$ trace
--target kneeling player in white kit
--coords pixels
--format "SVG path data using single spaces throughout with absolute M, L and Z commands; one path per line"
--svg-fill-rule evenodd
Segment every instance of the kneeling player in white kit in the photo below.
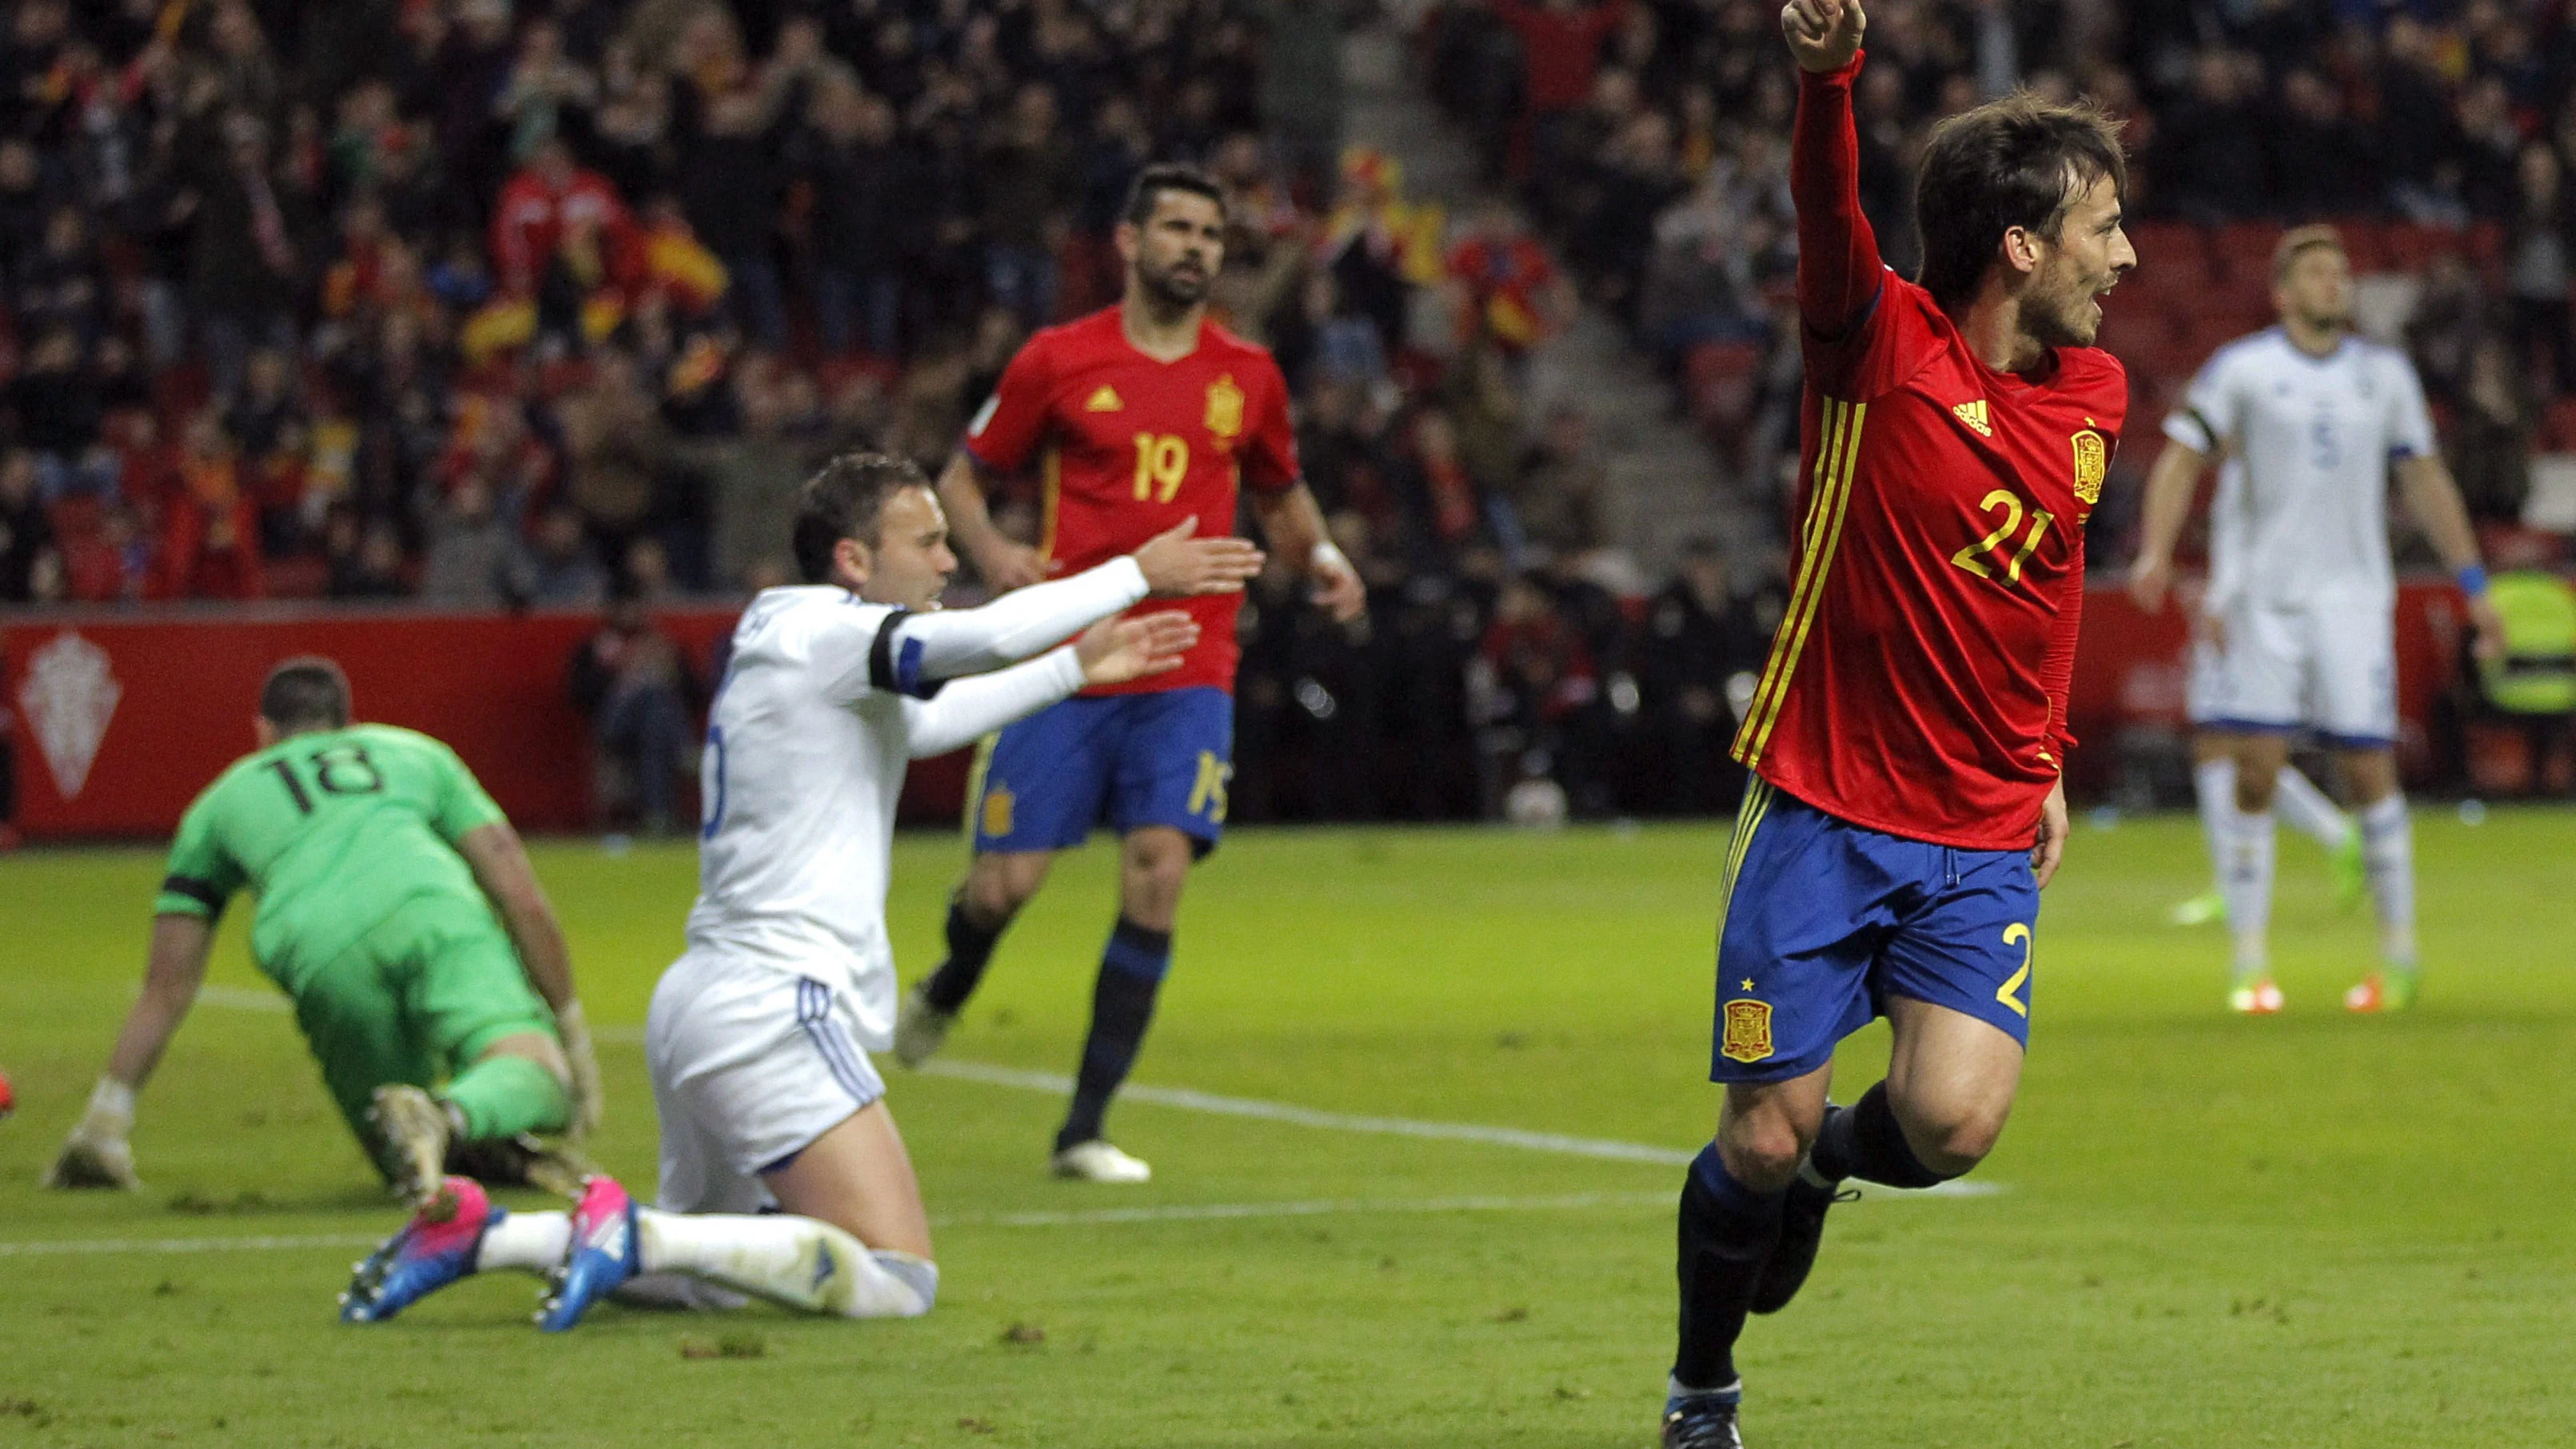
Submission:
M 2381 929 L 2381 965 L 2345 995 L 2353 1011 L 2400 1010 L 2414 1000 L 2417 974 L 2411 835 L 2393 753 L 2398 731 L 2392 616 L 2396 596 L 2384 508 L 2389 471 L 2464 594 L 2482 654 L 2503 640 L 2463 504 L 2438 452 L 2420 384 L 2404 355 L 2350 336 L 2352 277 L 2336 232 L 2315 225 L 2289 231 L 2276 249 L 2274 299 L 2282 325 L 2226 345 L 2206 364 L 2165 426 L 2169 444 L 2149 475 L 2132 593 L 2143 607 L 2158 608 L 2172 577 L 2172 557 L 2201 467 L 2222 455 L 2241 460 L 2243 473 L 2222 489 L 2211 532 L 2213 585 L 2202 625 L 2219 652 L 2204 728 L 2227 736 L 2234 761 L 2235 808 L 2220 876 L 2236 950 L 2230 1004 L 2239 1012 L 2277 1012 L 2282 1000 L 2267 960 L 2276 785 L 2294 735 L 2312 729 L 2329 750 L 2362 833 L 2363 858 Z
M 802 1310 L 858 1317 L 916 1316 L 930 1309 L 939 1282 L 916 1178 L 865 1051 L 889 1046 L 897 991 L 883 920 L 893 822 L 908 759 L 944 754 L 1091 684 L 1117 683 L 1176 667 L 1198 629 L 1180 612 L 1114 618 L 1146 597 L 1235 591 L 1261 567 L 1261 553 L 1243 538 L 1193 538 L 1187 524 L 1082 575 L 1013 592 L 979 609 L 932 612 L 956 563 L 936 496 L 912 463 L 865 453 L 836 459 L 802 487 L 793 534 L 797 562 L 809 585 L 764 591 L 739 623 L 704 745 L 701 892 L 688 920 L 688 951 L 663 975 L 648 1015 L 647 1052 L 662 1128 L 659 1208 L 639 1208 L 612 1178 L 593 1178 L 573 1213 L 507 1213 L 461 1179 L 453 1217 L 415 1220 L 359 1269 L 344 1317 L 377 1321 L 465 1273 L 511 1267 L 548 1273 L 553 1286 L 538 1320 L 550 1332 L 569 1328 L 605 1293 L 676 1306 L 731 1306 L 747 1293 Z

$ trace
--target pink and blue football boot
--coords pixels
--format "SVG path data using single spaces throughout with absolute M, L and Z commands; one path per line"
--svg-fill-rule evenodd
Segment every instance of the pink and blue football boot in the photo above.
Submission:
M 564 1264 L 552 1274 L 552 1291 L 543 1303 L 537 1322 L 544 1332 L 563 1332 L 575 1326 L 593 1303 L 637 1275 L 640 1270 L 640 1243 L 635 1204 L 625 1188 L 605 1175 L 590 1178 L 572 1216 L 570 1240 Z
M 507 1210 L 491 1202 L 481 1185 L 468 1177 L 449 1176 L 432 1203 L 356 1267 L 349 1289 L 339 1297 L 343 1323 L 381 1322 L 434 1291 L 475 1272 L 478 1250 L 489 1227 L 507 1216 Z M 438 1210 L 452 1200 L 453 1210 L 439 1217 Z

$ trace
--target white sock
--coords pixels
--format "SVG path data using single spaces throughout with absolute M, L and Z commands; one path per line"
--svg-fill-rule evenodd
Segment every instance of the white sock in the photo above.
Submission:
M 680 1272 L 803 1311 L 859 1318 L 916 1316 L 928 1312 L 936 1298 L 936 1264 L 907 1254 L 871 1250 L 845 1231 L 819 1220 L 791 1215 L 676 1214 L 648 1208 L 637 1211 L 644 1272 Z
M 2412 968 L 2416 960 L 2415 919 L 2415 885 L 2412 868 L 2411 825 L 2402 793 L 2393 793 L 2359 811 L 2365 867 L 2381 928 L 2383 956 L 2393 965 Z
M 2297 768 L 2284 764 L 2276 777 L 2275 809 L 2284 822 L 2314 839 L 2330 853 L 2342 848 L 2354 827 L 2352 821 Z
M 742 1309 L 749 1301 L 745 1296 L 683 1274 L 675 1273 L 640 1273 L 612 1291 L 611 1298 L 628 1306 L 667 1311 L 728 1312 Z
M 2263 974 L 2267 966 L 2267 936 L 2276 858 L 2274 817 L 2269 810 L 2257 813 L 2236 812 L 2232 825 L 2228 867 L 2222 879 L 2229 921 L 2235 932 L 2235 970 L 2239 976 Z
M 559 1211 L 533 1212 L 512 1211 L 488 1227 L 477 1252 L 476 1271 L 483 1272 L 508 1269 L 545 1274 L 561 1265 L 569 1246 L 571 1230 L 569 1213 Z
M 2193 774 L 2196 798 L 2213 875 L 2213 887 L 2222 889 L 2229 858 L 2229 843 L 2236 810 L 2234 799 L 2235 764 L 2232 758 L 2223 755 L 2198 763 Z

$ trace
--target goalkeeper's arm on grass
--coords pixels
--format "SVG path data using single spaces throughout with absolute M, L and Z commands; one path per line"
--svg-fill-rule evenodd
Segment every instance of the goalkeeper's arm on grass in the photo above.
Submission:
M 578 1138 L 597 1130 L 604 1118 L 604 1088 L 584 1013 L 575 991 L 569 953 L 562 930 L 515 830 L 504 821 L 471 828 L 455 842 L 511 939 L 530 984 L 552 1009 L 569 1071 L 573 1112 L 568 1135 Z
M 133 1126 L 136 1094 L 149 1077 L 194 1000 L 207 968 L 214 923 L 205 916 L 167 912 L 156 916 L 144 989 L 120 1032 L 107 1071 L 95 1087 L 88 1108 L 43 1179 L 44 1186 L 59 1188 L 140 1188 L 128 1139 Z

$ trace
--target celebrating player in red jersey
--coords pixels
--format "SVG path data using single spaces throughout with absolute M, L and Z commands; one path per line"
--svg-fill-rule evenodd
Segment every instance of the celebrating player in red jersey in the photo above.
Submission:
M 1858 0 L 1789 0 L 1781 25 L 1803 75 L 1790 170 L 1800 232 L 1798 288 L 1807 373 L 1802 456 L 1809 475 L 1800 558 L 1791 605 L 1734 747 L 1753 774 L 1727 864 L 1712 1078 L 1727 1085 L 1717 1135 L 1692 1165 L 1679 1210 L 1680 1336 L 1662 1431 L 1667 1449 L 1736 1449 L 1741 1391 L 1732 1355 L 1746 1315 L 1784 1307 L 1812 1265 L 1826 1210 L 1844 1177 L 1919 1189 L 1966 1173 L 1991 1149 L 2013 1101 L 2027 1033 L 2037 892 L 2055 870 L 2067 827 L 2060 771 L 2071 741 L 2065 714 L 2082 593 L 2082 532 L 2125 418 L 2122 368 L 2091 345 L 2102 316 L 2097 301 L 2137 259 L 2120 227 L 2125 167 L 2113 125 L 2098 112 L 2017 95 L 1947 120 L 1932 133 L 1914 203 L 1926 254 L 1919 286 L 1887 271 L 1859 205 L 1851 94 L 1865 19 Z M 1889 1074 L 1846 1111 L 1826 1101 L 1834 1045 L 1880 1013 L 1894 1030 Z
M 1136 179 L 1116 238 L 1129 273 L 1119 305 L 1037 335 L 1014 357 L 939 485 L 959 538 L 987 580 L 1004 589 L 1102 562 L 1187 519 L 1206 537 L 1232 531 L 1243 485 L 1274 552 L 1301 565 L 1316 585 L 1316 601 L 1345 622 L 1364 607 L 1359 577 L 1326 537 L 1318 508 L 1300 480 L 1286 383 L 1267 352 L 1204 320 L 1206 292 L 1221 263 L 1225 205 L 1217 185 L 1190 167 L 1152 166 Z M 1180 670 L 1124 686 L 1092 690 L 1004 729 L 984 754 L 973 810 L 976 855 L 946 918 L 947 960 L 903 998 L 896 1031 L 897 1058 L 915 1066 L 935 1051 L 978 981 L 1002 931 L 1042 883 L 1054 856 L 1105 822 L 1122 835 L 1120 916 L 1105 949 L 1073 1102 L 1055 1142 L 1054 1170 L 1093 1181 L 1142 1182 L 1150 1169 L 1102 1138 L 1103 1113 L 1133 1063 L 1169 962 L 1178 902 L 1190 862 L 1215 847 L 1225 813 L 1231 758 L 1236 596 L 1214 595 L 1182 601 L 1202 631 Z M 1036 551 L 1010 542 L 991 526 L 982 481 L 1035 463 L 1045 475 L 1045 540 Z

